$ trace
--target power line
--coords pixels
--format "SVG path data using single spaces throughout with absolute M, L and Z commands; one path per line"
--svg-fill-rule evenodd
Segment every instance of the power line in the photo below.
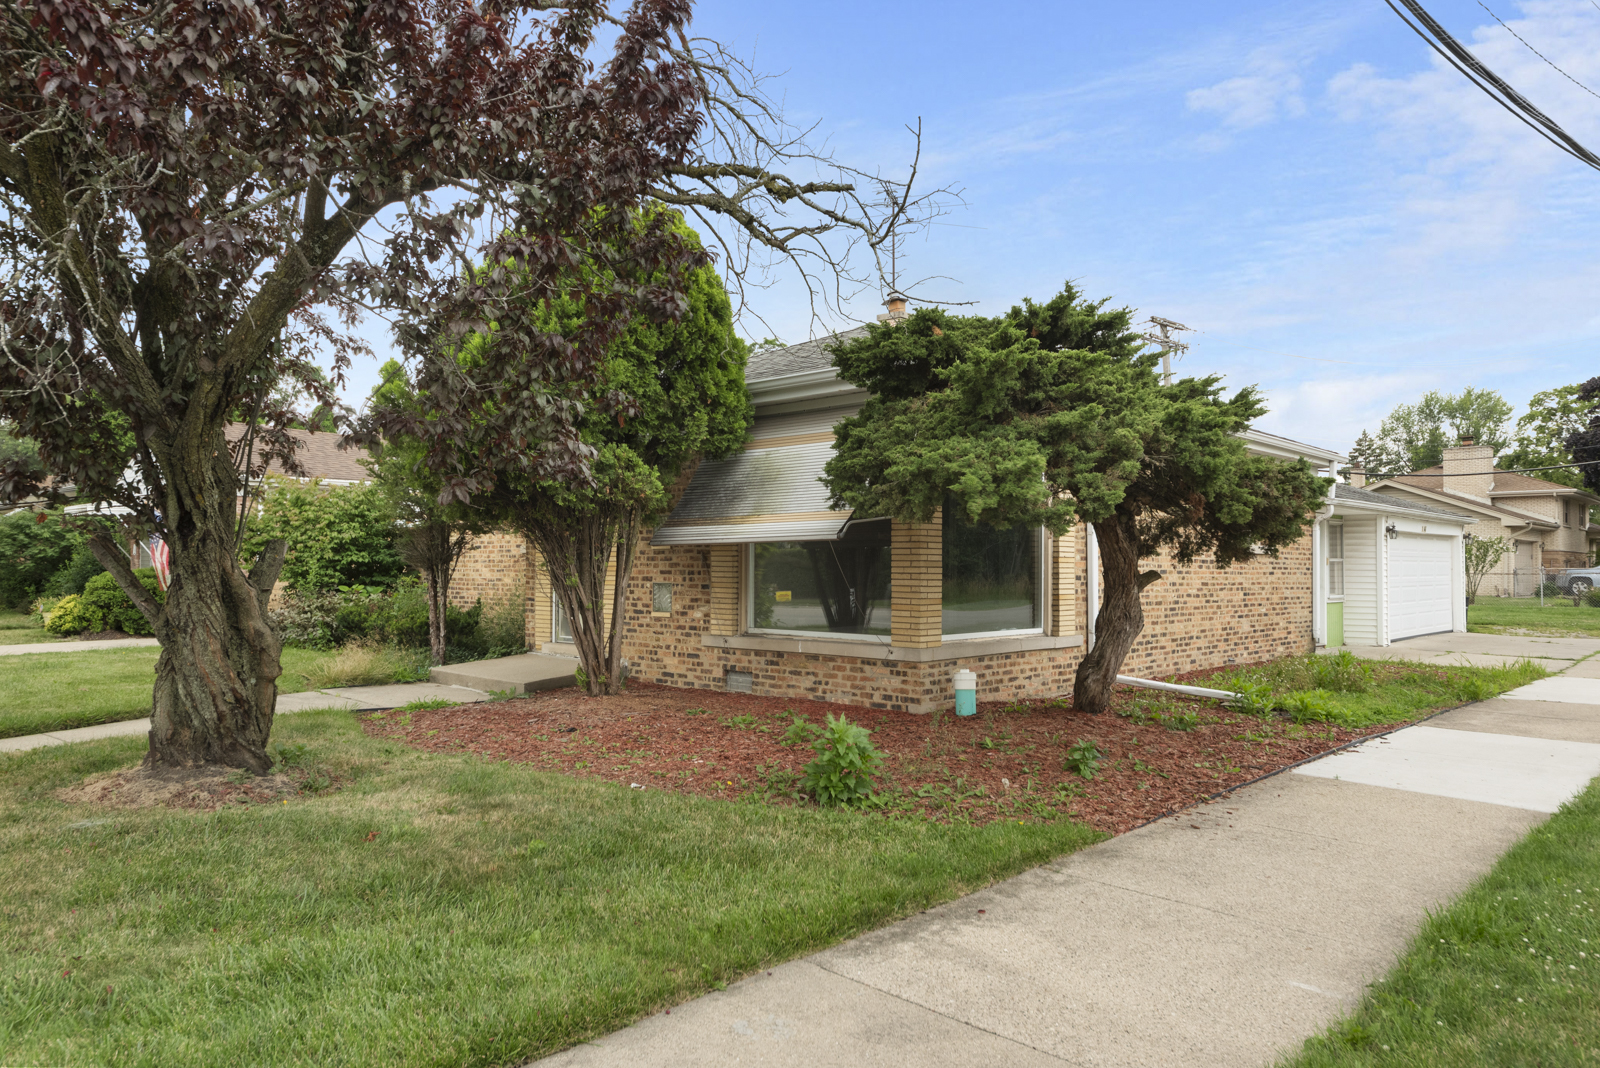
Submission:
M 1600 95 L 1564 70 L 1518 34 L 1481 0 L 1477 0 L 1478 4 L 1498 22 L 1503 28 L 1548 65 L 1577 86 L 1596 98 L 1600 100 Z
M 1411 19 L 1396 4 L 1396 0 L 1385 0 L 1398 17 L 1466 78 L 1512 114 L 1558 148 L 1589 167 L 1600 170 L 1600 157 L 1585 147 L 1480 61 L 1467 49 L 1458 42 L 1415 0 L 1397 0 L 1411 14 Z

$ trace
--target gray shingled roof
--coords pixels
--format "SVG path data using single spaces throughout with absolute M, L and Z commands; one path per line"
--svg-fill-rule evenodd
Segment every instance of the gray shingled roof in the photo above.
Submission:
M 749 360 L 746 372 L 746 381 L 757 381 L 822 369 L 832 366 L 833 355 L 829 349 L 836 343 L 866 335 L 866 326 L 861 326 L 812 340 L 758 354 Z
M 1335 499 L 1398 511 L 1414 512 L 1459 518 L 1473 518 L 1466 515 L 1397 495 L 1383 494 L 1339 483 L 1335 485 Z

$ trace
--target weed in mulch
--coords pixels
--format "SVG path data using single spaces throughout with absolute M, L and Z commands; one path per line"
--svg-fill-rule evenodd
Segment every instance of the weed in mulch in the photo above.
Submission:
M 884 754 L 870 811 L 884 818 L 981 824 L 1003 819 L 1034 821 L 1071 818 L 1115 834 L 1388 727 L 1353 729 L 1240 716 L 1215 703 L 1172 696 L 1151 707 L 1147 694 L 1122 691 L 1114 699 L 1113 715 L 1077 713 L 1065 699 L 980 704 L 978 716 L 916 715 L 836 704 L 632 683 L 625 694 L 594 698 L 574 689 L 547 691 L 509 702 L 363 716 L 364 730 L 426 750 L 468 753 L 635 788 L 660 789 L 768 804 L 811 804 L 799 789 L 801 770 L 814 756 L 809 747 L 784 741 L 795 716 L 820 727 L 828 714 L 845 716 L 872 731 L 871 740 Z M 1080 773 L 1090 749 L 1098 753 L 1089 778 Z

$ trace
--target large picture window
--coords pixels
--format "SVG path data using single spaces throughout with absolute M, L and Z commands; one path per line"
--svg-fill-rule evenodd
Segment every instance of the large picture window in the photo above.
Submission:
M 889 635 L 891 626 L 890 607 L 891 554 L 889 520 L 851 523 L 841 540 L 757 543 L 751 546 L 751 630 L 842 635 Z
M 947 636 L 969 636 L 1041 629 L 1041 531 L 1034 528 L 1001 529 L 968 521 L 958 508 L 947 504 L 943 512 L 943 537 L 942 632 Z

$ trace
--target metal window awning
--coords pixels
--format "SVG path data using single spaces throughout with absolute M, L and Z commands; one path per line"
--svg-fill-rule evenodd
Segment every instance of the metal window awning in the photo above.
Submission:
M 677 506 L 651 537 L 652 545 L 734 544 L 747 542 L 836 540 L 841 537 L 853 512 L 831 508 L 828 493 L 820 480 L 824 466 L 833 454 L 833 425 L 852 412 L 835 410 L 758 418 L 746 450 L 728 459 L 701 462 Z

